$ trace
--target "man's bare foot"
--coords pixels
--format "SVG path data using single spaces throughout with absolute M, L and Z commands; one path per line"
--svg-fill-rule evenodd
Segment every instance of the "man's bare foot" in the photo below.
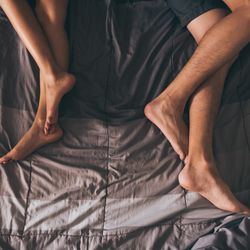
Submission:
M 52 126 L 57 123 L 58 117 L 58 107 L 62 98 L 65 94 L 71 90 L 75 83 L 75 77 L 71 74 L 65 72 L 61 72 L 63 73 L 58 74 L 56 78 L 49 78 L 46 82 L 46 114 L 47 112 L 46 120 L 44 128 L 44 131 L 46 135 L 50 132 L 51 126 Z
M 37 149 L 47 144 L 54 142 L 58 140 L 62 137 L 63 133 L 63 132 L 60 127 L 56 126 L 54 126 L 53 133 L 51 133 L 47 135 L 44 134 L 44 122 L 39 122 L 35 121 L 32 126 L 23 137 L 19 142 L 12 150 L 2 157 L 0 159 L 0 164 L 5 164 L 10 161 L 14 160 L 21 160 L 23 159 Z
M 158 97 L 152 101 L 145 106 L 144 111 L 145 116 L 159 128 L 169 141 L 172 146 L 176 152 L 179 156 L 182 161 L 187 154 L 188 150 L 188 131 L 183 119 L 183 112 L 182 108 L 178 107 L 178 105 L 173 104 L 169 97 L 164 98 Z
M 186 189 L 190 191 L 197 192 L 208 200 L 220 209 L 227 211 L 245 214 L 245 215 L 250 216 L 250 209 L 238 201 L 229 188 L 219 175 L 214 162 L 201 162 L 203 161 L 192 163 L 189 160 L 188 162 L 180 173 L 178 178 L 181 186 Z

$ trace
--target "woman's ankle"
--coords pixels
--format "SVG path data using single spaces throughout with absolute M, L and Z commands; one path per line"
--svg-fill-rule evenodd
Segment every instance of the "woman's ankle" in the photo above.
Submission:
M 40 116 L 36 116 L 34 121 L 33 124 L 35 124 L 39 126 L 39 127 L 43 127 L 45 123 L 46 117 Z
M 60 68 L 60 67 L 56 65 L 57 66 L 49 67 L 49 69 L 44 72 L 41 71 L 42 76 L 48 81 L 46 82 L 52 82 L 56 81 L 64 71 L 64 70 Z
M 189 152 L 187 157 L 186 158 L 185 163 L 188 164 L 193 164 L 198 163 L 202 165 L 209 165 L 214 163 L 215 161 L 214 157 L 212 153 L 208 151 L 202 151 L 204 152 L 197 151 L 193 153 L 192 151 L 190 152 Z

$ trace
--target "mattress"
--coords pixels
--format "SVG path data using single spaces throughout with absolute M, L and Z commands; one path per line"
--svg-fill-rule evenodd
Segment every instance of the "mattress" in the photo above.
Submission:
M 192 54 L 196 46 L 192 37 L 179 23 L 165 0 L 124 1 L 120 0 L 75 0 L 70 2 L 66 24 L 70 46 L 70 70 L 76 77 L 76 86 L 63 98 L 60 108 L 60 124 L 64 131 L 64 137 L 59 141 L 41 148 L 22 161 L 12 162 L 0 167 L 0 249 L 149 249 L 250 249 L 250 219 L 240 214 L 226 212 L 216 208 L 199 194 L 182 189 L 178 182 L 178 174 L 184 166 L 161 131 L 145 117 L 143 110 L 145 105 L 161 93 L 175 77 Z M 250 46 L 247 46 L 233 65 L 227 78 L 221 104 L 214 131 L 214 149 L 218 171 L 240 201 L 250 207 Z M 0 155 L 4 154 L 14 147 L 31 125 L 34 119 L 39 99 L 39 72 L 37 67 L 3 12 L 0 15 Z

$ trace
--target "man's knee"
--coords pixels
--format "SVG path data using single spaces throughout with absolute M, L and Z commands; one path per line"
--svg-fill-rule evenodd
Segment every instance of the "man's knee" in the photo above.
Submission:
M 37 4 L 35 10 L 35 11 L 37 18 L 41 24 L 44 28 L 63 28 L 64 26 L 64 18 L 61 17 L 56 14 L 58 13 L 51 12 L 53 11 L 47 9 L 43 6 L 39 4 Z
M 210 28 L 224 18 L 228 13 L 229 12 L 224 9 L 212 9 L 199 16 L 191 22 L 189 23 L 187 27 L 197 42 L 199 43 L 202 38 L 207 32 Z

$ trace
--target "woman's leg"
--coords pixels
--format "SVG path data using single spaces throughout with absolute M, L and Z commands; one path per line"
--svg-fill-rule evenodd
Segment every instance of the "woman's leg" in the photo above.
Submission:
M 45 33 L 54 57 L 56 62 L 63 71 L 68 71 L 69 57 L 68 38 L 64 26 L 67 13 L 68 0 L 37 0 L 36 9 L 35 9 L 38 20 L 42 27 Z M 45 129 L 49 132 L 51 127 L 57 120 L 58 115 L 58 111 L 59 110 L 55 109 L 51 111 L 55 115 L 53 122 L 45 122 Z M 48 90 L 46 95 L 47 99 L 47 103 L 51 103 L 51 100 L 53 100 L 53 93 Z
M 65 20 L 67 13 L 68 0 L 37 0 L 37 2 L 35 10 L 37 18 L 43 29 L 45 33 L 54 57 L 57 63 L 64 71 L 68 71 L 69 61 L 69 51 L 68 38 L 64 27 L 65 25 Z
M 44 134 L 44 127 L 46 116 L 46 87 L 44 83 L 41 78 L 40 83 L 40 95 L 39 104 L 36 116 L 34 121 L 31 127 L 25 134 L 15 147 L 9 152 L 7 154 L 0 158 L 0 164 L 5 164 L 10 161 L 15 160 L 21 160 L 23 159 L 37 149 L 42 146 L 56 141 L 62 137 L 63 133 L 61 129 L 56 125 L 52 133 L 50 133 L 47 135 Z
M 39 0 L 37 3 L 36 13 L 39 20 L 41 24 L 45 27 L 44 31 L 48 41 L 49 41 L 52 52 L 56 60 L 56 62 L 62 69 L 66 71 L 68 67 L 68 46 L 67 37 L 64 28 L 64 21 L 66 14 L 67 4 L 67 0 Z M 35 120 L 32 126 L 29 130 L 15 147 L 15 148 L 8 153 L 4 157 L 0 158 L 0 163 L 5 163 L 11 160 L 19 160 L 24 158 L 35 150 L 43 145 L 53 142 L 61 138 L 63 133 L 57 123 L 52 127 L 51 131 L 48 135 L 44 135 L 43 130 L 46 118 L 46 85 L 41 72 L 40 75 L 40 96 L 39 105 L 35 119 Z M 50 29 L 46 29 L 47 26 Z
M 46 94 L 46 100 L 47 98 L 46 107 L 46 124 L 45 131 L 47 135 L 48 129 L 50 125 L 56 123 L 57 119 L 57 114 L 58 106 L 63 95 L 67 92 L 73 87 L 75 80 L 74 76 L 65 72 L 57 63 L 55 60 L 47 40 L 39 24 L 26 0 L 0 0 L 1 8 L 2 8 L 20 37 L 31 54 L 37 63 L 41 71 L 47 89 Z

